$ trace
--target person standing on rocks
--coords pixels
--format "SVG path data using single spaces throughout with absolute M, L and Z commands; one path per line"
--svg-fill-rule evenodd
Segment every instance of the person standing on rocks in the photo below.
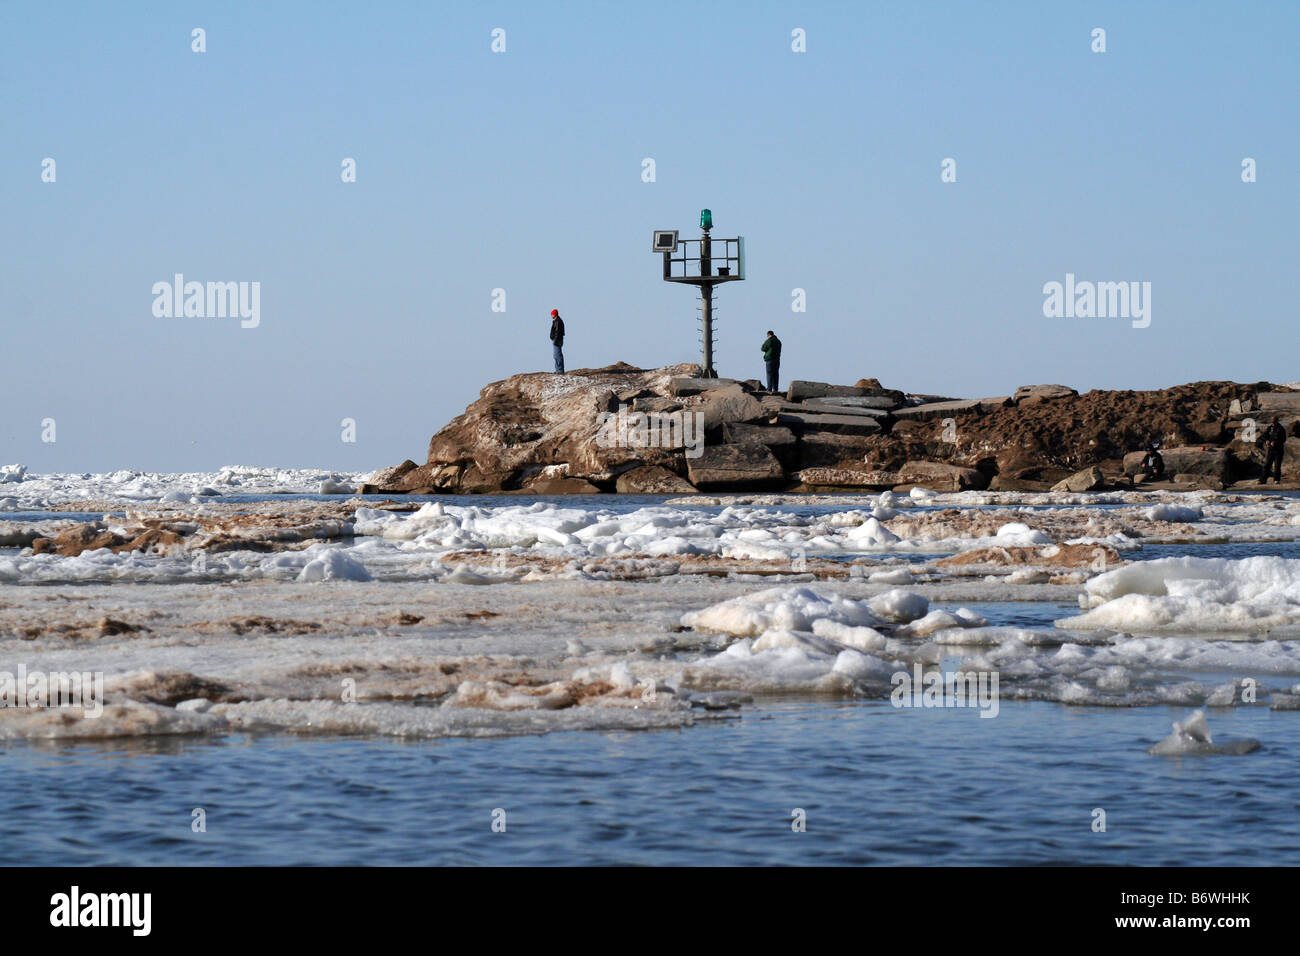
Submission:
M 1264 474 L 1261 483 L 1266 485 L 1271 474 L 1277 484 L 1281 484 L 1281 465 L 1286 443 L 1286 429 L 1281 425 L 1278 417 L 1274 415 L 1271 425 L 1265 431 L 1262 438 L 1262 442 L 1265 452 Z
M 556 374 L 563 374 L 565 371 L 563 351 L 562 350 L 565 333 L 564 323 L 557 310 L 553 309 L 551 313 L 552 321 L 549 336 L 553 344 L 553 350 Z
M 778 392 L 779 367 L 782 343 L 772 330 L 768 330 L 767 335 L 761 346 L 761 350 L 764 358 L 766 370 L 767 390 L 771 392 Z

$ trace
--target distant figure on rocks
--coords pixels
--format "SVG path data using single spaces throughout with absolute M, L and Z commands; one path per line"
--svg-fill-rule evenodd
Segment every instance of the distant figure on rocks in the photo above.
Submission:
M 552 321 L 549 336 L 553 344 L 555 372 L 562 375 L 565 371 L 564 358 L 562 349 L 565 335 L 565 328 L 564 323 L 557 310 L 553 309 L 551 313 Z
M 1264 473 L 1261 484 L 1267 484 L 1269 477 L 1273 476 L 1277 484 L 1281 484 L 1281 465 L 1286 443 L 1286 429 L 1281 425 L 1278 417 L 1274 416 L 1271 424 L 1264 432 L 1261 440 L 1265 451 Z
M 767 386 L 768 392 L 777 392 L 779 388 L 779 368 L 782 343 L 772 330 L 768 330 L 766 337 L 762 344 L 761 350 L 765 361 Z
M 1163 479 L 1165 470 L 1163 460 L 1154 442 L 1147 445 L 1147 453 L 1141 464 L 1141 472 L 1145 480 L 1151 481 Z

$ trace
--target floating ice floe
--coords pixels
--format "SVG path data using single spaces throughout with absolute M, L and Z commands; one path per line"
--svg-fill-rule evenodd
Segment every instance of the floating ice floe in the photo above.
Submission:
M 363 563 L 343 549 L 337 548 L 328 548 L 319 552 L 303 566 L 296 579 L 300 582 L 346 581 L 371 581 L 372 577 Z
M 1181 522 L 1193 522 L 1200 521 L 1204 516 L 1201 507 L 1190 507 L 1169 503 L 1162 503 L 1153 506 L 1145 511 L 1145 517 L 1152 521 Z
M 1086 613 L 1056 622 L 1060 626 L 1138 631 L 1176 630 L 1182 632 L 1227 631 L 1261 631 L 1300 626 L 1300 560 L 1262 556 L 1239 559 L 1181 557 L 1138 562 L 1102 574 L 1087 582 L 1079 600 Z
M 1253 752 L 1260 747 L 1259 741 L 1249 738 L 1241 738 L 1214 744 L 1203 710 L 1196 710 L 1183 721 L 1173 723 L 1173 733 L 1148 749 L 1148 753 L 1154 755 L 1239 755 Z
M 812 588 L 795 586 L 771 588 L 728 600 L 704 609 L 683 614 L 682 625 L 700 631 L 719 632 L 738 637 L 753 637 L 771 629 L 811 631 L 814 620 L 822 619 L 853 626 L 874 627 L 884 623 L 867 603 L 851 600 L 834 593 L 823 593 Z

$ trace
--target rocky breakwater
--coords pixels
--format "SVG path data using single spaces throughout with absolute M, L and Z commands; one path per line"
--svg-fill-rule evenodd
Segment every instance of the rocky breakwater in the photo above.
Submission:
M 1023 386 L 1007 396 L 975 399 L 909 394 L 868 378 L 849 385 L 796 380 L 781 394 L 766 393 L 757 380 L 703 379 L 697 364 L 643 369 L 622 363 L 564 374 L 525 373 L 488 385 L 468 408 L 432 437 L 424 464 L 409 460 L 374 474 L 362 494 L 586 493 L 685 494 L 695 491 L 785 491 L 904 490 L 917 484 L 939 491 L 978 489 L 1084 491 L 1131 484 L 1136 452 L 1154 439 L 1163 445 L 1172 488 L 1220 487 L 1257 476 L 1262 456 L 1248 440 L 1252 427 L 1262 433 L 1270 408 L 1287 409 L 1283 419 L 1292 435 L 1300 418 L 1300 392 L 1263 383 L 1204 382 L 1157 391 L 1078 391 L 1059 385 Z M 1300 480 L 1300 441 L 1284 462 L 1284 476 Z

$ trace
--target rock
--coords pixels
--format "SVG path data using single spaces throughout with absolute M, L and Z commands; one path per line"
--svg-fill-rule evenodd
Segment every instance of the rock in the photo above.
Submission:
M 898 484 L 899 473 L 886 471 L 868 471 L 819 467 L 801 469 L 795 476 L 801 484 L 811 489 L 834 488 L 857 488 L 877 490 L 887 490 Z
M 730 385 L 701 393 L 702 404 L 690 411 L 701 411 L 704 416 L 704 425 L 706 432 L 711 432 L 730 422 L 752 422 L 765 419 L 767 415 L 762 404 L 738 385 Z
M 1036 492 L 1045 492 L 1050 490 L 1052 482 L 1011 478 L 998 474 L 991 479 L 988 490 L 993 491 Z
M 1019 387 L 1012 397 L 1016 404 L 1030 404 L 1057 399 L 1074 397 L 1078 396 L 1077 390 L 1061 385 L 1032 385 Z
M 760 401 L 764 408 L 771 416 L 783 412 L 792 412 L 797 414 L 805 410 L 805 406 L 801 403 L 788 401 L 781 395 L 768 394 L 761 396 Z
M 1224 420 L 1207 420 L 1190 423 L 1190 428 L 1200 439 L 1208 444 L 1218 444 L 1228 437 L 1226 432 Z
M 861 389 L 864 396 L 889 398 L 898 405 L 904 404 L 906 400 L 905 393 L 900 390 L 884 388 L 878 379 L 873 377 L 861 379 L 856 382 L 854 387 Z
M 946 417 L 962 413 L 991 411 L 1009 405 L 1011 400 L 1005 397 L 998 397 L 964 400 L 953 400 L 927 403 L 911 407 L 895 409 L 892 413 L 898 420 L 927 420 Z
M 641 385 L 637 385 L 625 389 L 617 393 L 617 397 L 620 403 L 625 404 L 632 404 L 638 399 L 653 398 L 658 397 L 655 392 Z
M 797 467 L 799 460 L 799 442 L 789 428 L 779 426 L 759 425 L 739 423 L 727 423 L 723 430 L 723 441 L 728 444 L 758 443 L 769 448 L 784 468 L 788 469 Z
M 975 469 L 958 466 L 942 462 L 922 461 L 908 461 L 899 471 L 899 485 L 918 484 L 938 490 L 954 491 L 969 490 L 983 490 L 988 484 L 987 476 Z
M 1174 484 L 1184 486 L 1189 490 L 1223 490 L 1228 486 L 1225 482 L 1213 476 L 1196 475 L 1184 473 L 1177 473 L 1173 479 Z
M 700 457 L 687 459 L 688 478 L 697 489 L 767 488 L 778 487 L 784 482 L 784 473 L 777 459 L 765 445 L 750 442 L 743 444 L 717 445 L 706 446 Z
M 1182 473 L 1212 477 L 1227 482 L 1231 465 L 1227 449 L 1222 447 L 1187 446 L 1159 450 L 1164 462 L 1166 475 Z M 1133 476 L 1141 472 L 1141 463 L 1146 454 L 1143 450 L 1126 454 L 1123 459 L 1123 474 Z
M 668 391 L 672 396 L 679 397 L 697 395 L 723 386 L 739 384 L 734 379 L 710 379 L 691 376 L 673 377 L 668 384 Z
M 418 467 L 414 461 L 406 459 L 399 465 L 377 471 L 372 475 L 367 483 L 381 487 L 393 485 L 397 481 Z
M 597 494 L 601 492 L 599 488 L 590 482 L 580 478 L 566 477 L 559 478 L 541 478 L 525 486 L 522 491 L 529 494 L 540 495 L 592 494 Z
M 1102 488 L 1105 482 L 1104 476 L 1100 468 L 1094 466 L 1080 471 L 1054 485 L 1051 490 L 1055 492 L 1073 492 L 1077 493 L 1093 491 Z
M 854 386 L 833 385 L 828 383 L 796 380 L 789 384 L 786 395 L 789 401 L 800 401 L 805 399 L 829 396 L 845 396 L 860 397 L 866 394 L 864 389 Z
M 859 415 L 879 419 L 884 419 L 890 417 L 890 411 L 881 408 L 854 406 L 842 406 L 830 404 L 825 400 L 818 399 L 804 402 L 796 406 L 801 410 L 794 414 L 809 413 L 839 415 Z
M 800 436 L 798 446 L 798 464 L 804 469 L 822 467 L 853 470 L 862 470 L 864 457 L 875 441 L 872 436 L 813 431 Z
M 515 490 L 544 467 L 569 464 L 569 476 L 612 486 L 618 474 L 640 464 L 680 465 L 683 454 L 681 447 L 639 447 L 627 440 L 608 441 L 607 415 L 627 411 L 626 397 L 633 396 L 632 403 L 653 403 L 641 413 L 675 411 L 666 395 L 671 381 L 698 377 L 698 365 L 684 364 L 645 371 L 620 363 L 603 369 L 579 370 L 560 377 L 550 373 L 523 373 L 485 387 L 477 400 L 431 438 L 426 465 L 402 475 L 391 483 L 370 482 L 378 487 L 365 490 L 380 493 L 431 491 L 468 494 Z M 725 380 L 707 379 L 702 390 L 725 384 Z
M 696 490 L 694 486 L 676 474 L 661 466 L 655 465 L 644 465 L 632 469 L 618 476 L 616 483 L 616 491 L 620 494 L 693 494 Z
M 964 400 L 952 396 L 924 394 L 910 394 L 905 397 L 905 405 L 912 406 L 923 404 L 931 404 L 943 402 L 951 402 Z
M 859 415 L 842 415 L 810 413 L 779 413 L 773 423 L 789 427 L 800 434 L 806 431 L 824 431 L 845 434 L 872 435 L 882 431 L 882 426 L 879 420 L 871 416 Z
M 635 412 L 663 414 L 683 409 L 682 405 L 670 398 L 658 396 L 653 397 L 637 398 L 631 402 L 631 410 Z
M 796 445 L 797 441 L 790 429 L 779 426 L 761 425 L 732 422 L 725 425 L 723 432 L 724 442 L 731 444 L 740 444 L 755 442 L 772 448 Z
M 898 407 L 902 404 L 900 392 L 900 399 L 896 400 L 889 396 L 883 395 L 839 396 L 829 395 L 812 400 L 818 405 L 848 408 L 870 409 L 888 411 Z
M 1300 416 L 1300 392 L 1264 392 L 1256 395 L 1256 402 L 1257 414 L 1264 424 L 1270 423 L 1272 415 L 1285 416 Z

